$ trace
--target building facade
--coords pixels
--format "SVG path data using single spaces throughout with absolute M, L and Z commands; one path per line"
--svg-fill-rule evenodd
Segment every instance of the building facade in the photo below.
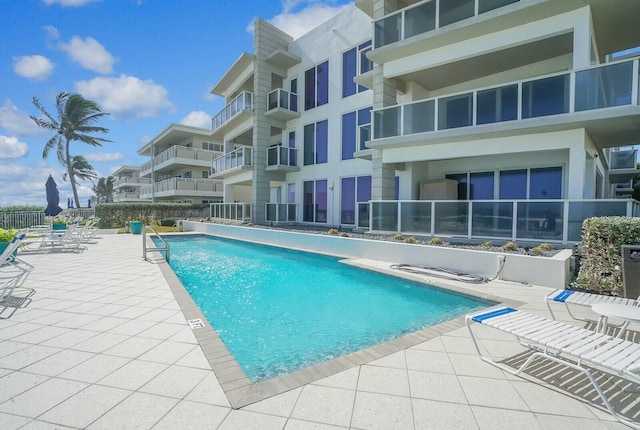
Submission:
M 148 200 L 141 198 L 141 189 L 142 187 L 151 183 L 151 179 L 140 176 L 141 167 L 137 166 L 125 165 L 116 170 L 112 175 L 114 179 L 114 185 L 113 202 L 143 202 Z

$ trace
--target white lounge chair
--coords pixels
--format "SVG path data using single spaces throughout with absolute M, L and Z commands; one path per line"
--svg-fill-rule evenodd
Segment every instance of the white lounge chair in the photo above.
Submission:
M 618 421 L 635 429 L 640 429 L 640 423 L 631 421 L 617 413 L 591 372 L 585 365 L 595 367 L 620 376 L 640 384 L 640 344 L 616 338 L 587 329 L 578 327 L 568 323 L 552 320 L 507 307 L 495 309 L 467 315 L 466 323 L 477 352 L 482 360 L 514 375 L 521 373 L 538 358 L 543 358 L 581 372 L 588 378 L 609 411 Z M 472 321 L 514 335 L 520 342 L 534 351 L 519 368 L 513 368 L 483 355 L 472 329 Z
M 17 285 L 17 278 L 11 278 L 5 279 L 0 280 L 0 305 L 6 303 L 11 297 Z
M 14 251 L 18 248 L 21 242 L 25 239 L 26 235 L 24 233 L 16 235 L 2 253 L 0 253 L 0 267 L 8 262 L 12 261 L 16 258 L 13 255 Z
M 68 228 L 60 233 L 53 232 L 42 238 L 39 247 L 39 251 L 44 252 L 57 248 L 63 250 L 79 250 L 81 242 L 78 236 L 76 235 L 77 223 L 75 222 L 68 226 Z
M 545 301 L 552 318 L 556 319 L 551 306 L 553 303 L 564 304 L 569 315 L 575 320 L 594 322 L 598 318 L 591 319 L 572 314 L 570 305 L 584 308 L 588 308 L 597 303 L 615 303 L 636 306 L 640 306 L 640 298 L 634 299 L 619 297 L 603 295 L 563 289 L 557 289 L 545 296 Z
M 12 241 L 0 255 L 0 283 L 10 279 L 15 279 L 15 283 L 14 288 L 22 285 L 26 278 L 33 268 L 32 265 L 14 256 L 13 253 L 25 241 L 26 233 L 17 234 Z

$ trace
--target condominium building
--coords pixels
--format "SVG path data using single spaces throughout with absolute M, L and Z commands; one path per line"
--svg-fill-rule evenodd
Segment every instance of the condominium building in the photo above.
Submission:
M 116 170 L 112 175 L 114 179 L 113 187 L 114 191 L 113 196 L 113 202 L 136 202 L 147 201 L 141 197 L 140 191 L 142 186 L 150 184 L 151 182 L 150 178 L 140 177 L 141 166 L 124 165 Z
M 140 193 L 141 198 L 155 202 L 164 201 L 194 203 L 210 203 L 222 201 L 222 182 L 210 178 L 212 160 L 222 154 L 222 145 L 211 138 L 211 131 L 195 127 L 176 124 L 171 124 L 138 150 L 139 155 L 151 157 L 149 161 L 143 164 L 140 169 L 140 176 L 149 182 L 142 187 Z

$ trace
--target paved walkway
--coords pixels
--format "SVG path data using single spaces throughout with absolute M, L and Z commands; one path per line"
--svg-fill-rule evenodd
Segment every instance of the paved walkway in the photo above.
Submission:
M 89 244 L 83 253 L 24 254 L 23 258 L 35 267 L 21 292 L 35 291 L 26 307 L 5 309 L 0 318 L 0 429 L 62 429 L 71 428 L 108 429 L 319 429 L 515 429 L 625 429 L 600 407 L 591 389 L 579 389 L 580 380 L 571 379 L 579 398 L 569 394 L 552 378 L 554 373 L 568 374 L 550 366 L 541 366 L 530 380 L 511 376 L 478 360 L 465 327 L 418 345 L 233 411 L 157 264 L 143 261 L 141 236 L 106 234 L 95 244 Z M 473 289 L 525 303 L 523 308 L 546 315 L 542 298 L 549 289 L 494 281 Z M 481 330 L 484 348 L 493 355 L 515 363 L 522 359 L 520 346 L 511 339 L 491 330 Z M 635 401 L 630 410 L 638 420 L 637 393 L 626 395 Z

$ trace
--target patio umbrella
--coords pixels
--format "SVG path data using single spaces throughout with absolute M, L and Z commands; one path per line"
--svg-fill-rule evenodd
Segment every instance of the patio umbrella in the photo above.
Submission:
M 45 210 L 45 215 L 50 216 L 55 216 L 62 212 L 62 208 L 59 207 L 59 193 L 57 189 L 57 185 L 51 175 L 50 175 L 46 182 L 45 186 L 46 190 L 47 207 Z
M 68 197 L 67 203 L 67 207 L 68 209 L 71 208 L 71 204 L 72 205 L 70 197 Z
M 91 199 L 88 199 L 87 203 L 87 207 L 90 208 L 91 208 Z

